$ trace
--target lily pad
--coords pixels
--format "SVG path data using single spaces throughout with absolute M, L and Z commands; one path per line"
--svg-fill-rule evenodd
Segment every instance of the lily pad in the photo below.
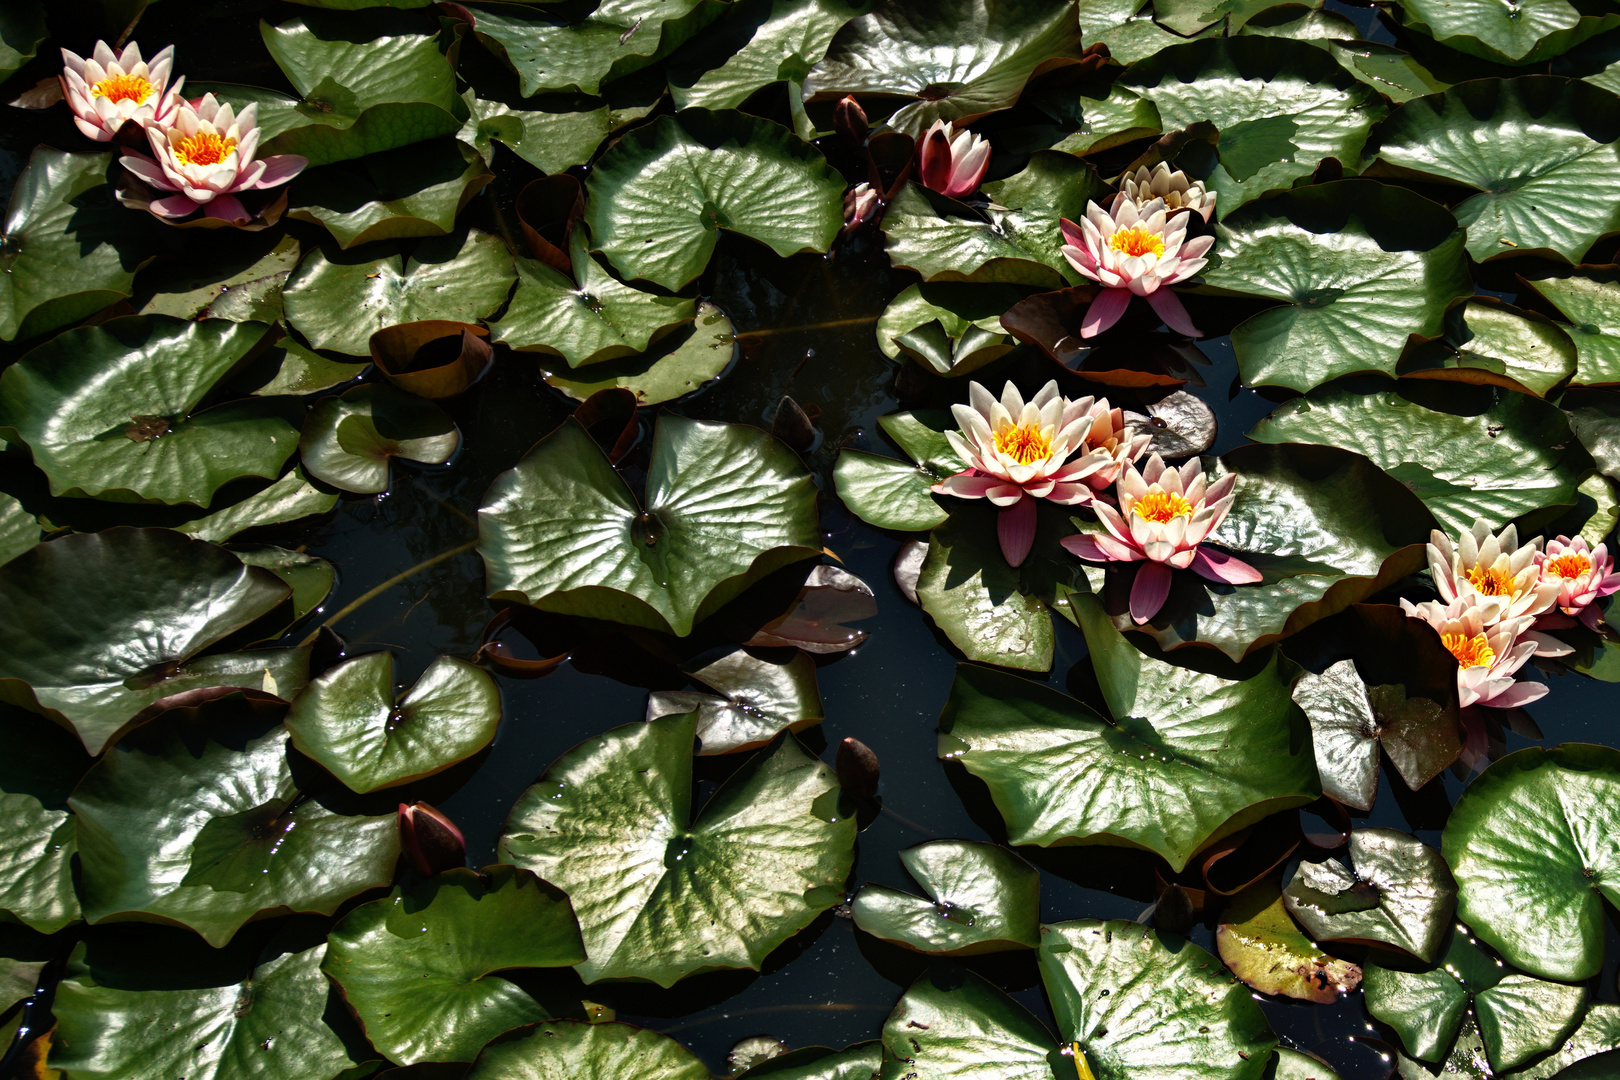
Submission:
M 548 1080 L 587 1076 L 594 1080 L 711 1080 L 711 1074 L 703 1062 L 675 1040 L 659 1033 L 619 1022 L 591 1023 L 568 1020 L 552 1020 L 496 1038 L 479 1055 L 465 1080 Z
M 1083 47 L 1075 5 L 1043 3 L 1038 0 L 888 0 L 871 13 L 849 21 L 832 40 L 824 57 L 804 80 L 804 93 L 810 101 L 863 93 L 907 100 L 887 121 L 891 128 L 917 136 L 938 119 L 961 124 L 1014 105 L 1031 76 L 1066 57 L 1077 57 Z
M 456 218 L 475 194 L 495 177 L 477 151 L 446 137 L 429 142 L 368 155 L 357 162 L 328 165 L 301 173 L 291 186 L 289 217 L 325 227 L 344 249 L 375 241 L 446 235 L 454 229 Z
M 42 539 L 43 530 L 38 519 L 24 508 L 21 502 L 11 495 L 0 492 L 0 566 L 30 549 Z
M 272 651 L 199 657 L 205 649 L 246 628 L 290 600 L 292 590 L 268 571 L 244 565 L 230 552 L 167 530 L 118 528 L 98 533 L 75 534 L 38 546 L 0 568 L 0 698 L 57 720 L 77 733 L 89 752 L 97 753 L 134 721 L 164 708 L 165 700 L 206 688 L 235 687 L 263 690 L 267 674 L 287 692 L 301 685 L 287 667 L 287 656 Z
M 691 712 L 698 713 L 697 737 L 701 744 L 699 755 L 704 756 L 759 749 L 783 731 L 799 732 L 822 721 L 824 712 L 816 680 L 816 665 L 809 655 L 795 651 L 787 662 L 774 661 L 740 647 L 690 672 L 692 678 L 716 692 L 656 691 L 649 696 L 646 719 Z
M 194 412 L 200 402 L 264 340 L 271 328 L 263 324 L 215 320 L 188 322 L 164 316 L 137 316 L 68 331 L 32 351 L 0 377 L 0 423 L 30 447 L 35 462 L 49 477 L 52 494 L 208 506 L 221 485 L 241 477 L 277 477 L 296 446 L 296 430 L 280 403 L 264 400 L 229 403 Z
M 985 782 L 1015 844 L 1050 846 L 1097 844 L 1145 849 L 1159 854 L 1179 873 L 1199 850 L 1271 814 L 1311 802 L 1320 794 L 1303 714 L 1289 697 L 1290 674 L 1275 651 L 1231 679 L 1167 663 L 1143 654 L 1079 596 L 1075 601 L 1113 719 L 1112 723 L 1067 695 L 1015 675 L 962 664 L 940 722 L 939 756 L 956 761 Z
M 1568 420 L 1560 410 L 1541 399 L 1493 387 L 1433 386 L 1418 383 L 1364 394 L 1345 384 L 1328 385 L 1283 405 L 1253 428 L 1249 437 L 1264 443 L 1322 443 L 1360 452 L 1416 494 L 1451 535 L 1468 530 L 1478 518 L 1497 528 L 1540 511 L 1574 506 L 1579 497 L 1579 487 L 1593 468 L 1592 460 L 1569 430 Z
M 1493 297 L 1481 296 L 1454 302 L 1446 312 L 1443 337 L 1436 340 L 1413 339 L 1397 370 L 1404 376 L 1495 385 L 1543 397 L 1577 373 L 1577 347 L 1569 334 L 1555 322 L 1537 313 L 1521 310 Z
M 0 80 L 8 78 L 34 57 L 39 46 L 47 40 L 49 32 L 46 22 L 46 11 L 43 5 L 26 3 L 8 7 L 4 12 L 0 12 Z
M 205 258 L 197 251 L 182 262 L 152 266 L 141 273 L 137 294 L 133 301 L 136 315 L 170 315 L 182 319 L 226 319 L 239 322 L 276 323 L 282 316 L 281 289 L 300 257 L 300 245 L 295 238 L 266 231 L 247 241 L 220 247 Z
M 1002 329 L 1001 316 L 1030 295 L 1030 290 L 1013 286 L 993 286 L 942 282 L 912 285 L 895 297 L 878 320 L 877 337 L 880 350 L 893 360 L 907 355 L 935 374 L 955 377 L 970 373 L 1010 352 L 1015 344 Z
M 873 1041 L 855 1045 L 840 1051 L 822 1047 L 802 1047 L 755 1066 L 740 1075 L 737 1080 L 878 1080 L 883 1058 L 881 1042 Z
M 270 545 L 237 546 L 232 551 L 245 565 L 263 568 L 276 575 L 292 589 L 292 624 L 301 620 L 325 602 L 336 580 L 336 572 L 333 564 L 319 557 Z M 268 633 L 269 638 L 279 637 L 280 633 Z
M 486 563 L 488 593 L 494 599 L 525 603 L 544 610 L 602 618 L 684 636 L 700 621 L 769 572 L 821 552 L 813 485 L 801 462 L 780 443 L 753 427 L 695 421 L 667 413 L 659 419 L 653 440 L 645 501 L 642 505 L 583 427 L 571 418 L 540 442 L 512 469 L 496 478 L 480 509 L 480 551 Z
M 1575 263 L 1594 242 L 1620 227 L 1620 97 L 1584 82 L 1544 76 L 1506 80 L 1476 80 L 1401 106 L 1380 126 L 1368 156 L 1375 152 L 1381 167 L 1398 175 L 1447 182 L 1477 191 L 1453 208 L 1458 222 L 1468 230 L 1467 252 L 1478 261 L 1536 252 L 1551 253 Z
M 1317 940 L 1390 947 L 1432 964 L 1444 946 L 1457 895 L 1457 884 L 1438 853 L 1413 837 L 1388 829 L 1366 828 L 1350 832 L 1349 855 L 1355 867 L 1352 871 L 1336 860 L 1302 863 L 1284 890 L 1289 912 Z
M 884 1023 L 882 1080 L 969 1080 L 1071 1080 L 1076 1067 L 1067 1048 L 1061 1049 L 1048 1029 L 1022 1006 L 972 970 L 941 966 L 928 970 L 911 985 Z
M 1362 969 L 1353 963 L 1327 955 L 1302 933 L 1289 916 L 1276 884 L 1268 879 L 1253 885 L 1227 902 L 1215 935 L 1221 960 L 1242 982 L 1263 993 L 1327 1004 L 1356 989 L 1362 978 Z
M 1586 12 L 1602 10 L 1578 7 L 1567 0 L 1524 0 L 1507 7 L 1489 0 L 1406 0 L 1395 10 L 1403 26 L 1430 36 L 1449 48 L 1499 64 L 1527 65 L 1556 58 L 1584 40 L 1620 25 L 1620 14 Z
M 855 450 L 843 450 L 835 466 L 834 481 L 838 496 L 849 510 L 864 521 L 879 528 L 907 531 L 926 531 L 944 523 L 950 516 L 944 505 L 932 494 L 931 489 L 942 477 L 897 459 Z
M 518 350 L 561 356 L 572 369 L 646 352 L 652 342 L 694 317 L 696 306 L 694 300 L 641 291 L 619 282 L 589 253 L 590 241 L 585 229 L 577 227 L 570 232 L 569 251 L 574 280 L 541 261 L 518 258 L 518 286 L 503 317 L 491 327 L 492 339 Z
M 486 1043 L 505 1032 L 544 1019 L 545 1007 L 497 972 L 509 969 L 567 967 L 584 961 L 585 953 L 569 902 L 561 892 L 522 869 L 498 864 L 480 872 L 458 869 L 434 876 L 408 893 L 374 901 L 354 909 L 332 930 L 323 966 L 360 1019 L 372 1044 L 396 1064 L 424 1061 L 471 1061 Z
M 366 384 L 317 402 L 306 419 L 300 446 L 304 468 L 313 478 L 343 489 L 364 493 L 378 493 L 388 490 L 392 457 L 438 465 L 450 459 L 460 442 L 460 432 L 440 407 L 387 385 Z
M 777 124 L 738 112 L 691 109 L 627 133 L 598 160 L 587 183 L 588 199 L 585 220 L 594 244 L 626 278 L 644 279 L 672 291 L 683 287 L 704 272 L 722 229 L 758 240 L 783 257 L 802 251 L 827 251 L 842 224 L 843 181 L 814 147 Z
M 1291 191 L 1235 210 L 1222 205 L 1226 215 L 1217 229 L 1220 264 L 1205 271 L 1207 285 L 1231 292 L 1283 301 L 1285 305 L 1252 315 L 1233 331 L 1232 340 L 1244 381 L 1253 385 L 1276 385 L 1304 391 L 1345 374 L 1376 370 L 1392 376 L 1410 334 L 1439 336 L 1447 302 L 1474 292 L 1464 255 L 1465 235 L 1446 209 L 1403 188 L 1361 180 L 1348 180 Z
M 492 677 L 478 666 L 444 655 L 433 662 L 405 694 L 395 694 L 392 651 L 368 653 L 337 665 L 312 681 L 294 702 L 285 719 L 294 746 L 328 770 L 352 790 L 362 793 L 403 784 L 441 771 L 483 749 L 493 739 L 500 720 L 500 694 Z
M 690 327 L 674 329 L 645 354 L 597 363 L 583 369 L 569 369 L 565 362 L 541 361 L 541 369 L 546 383 L 576 401 L 583 402 L 601 390 L 621 388 L 632 392 L 638 405 L 659 404 L 692 394 L 718 379 L 737 355 L 735 328 L 720 309 L 708 302 L 699 300 Z
M 1334 57 L 1351 75 L 1398 104 L 1449 89 L 1450 84 L 1438 77 L 1410 54 L 1391 45 L 1357 40 L 1340 40 L 1341 35 L 1328 35 L 1334 39 L 1322 43 Z
M 471 89 L 462 95 L 472 114 L 456 138 L 477 150 L 487 160 L 493 160 L 493 143 L 500 143 L 520 158 L 549 175 L 560 174 L 572 167 L 586 164 L 615 127 L 615 112 L 609 104 L 590 98 L 582 102 L 569 94 L 553 108 L 515 109 L 500 101 L 477 97 Z
M 259 396 L 305 396 L 352 382 L 361 376 L 369 365 L 369 361 L 353 362 L 346 359 L 335 359 L 308 348 L 289 336 L 283 336 L 273 344 L 265 348 L 229 381 L 232 390 Z
M 1620 384 L 1620 277 L 1600 270 L 1588 270 L 1588 275 L 1548 278 L 1525 282 L 1534 290 L 1549 301 L 1572 325 L 1564 327 L 1573 341 L 1578 355 L 1577 370 L 1571 382 L 1579 387 Z
M 1012 851 L 993 844 L 969 841 L 938 840 L 900 851 L 900 858 L 909 873 L 928 892 L 929 899 L 869 882 L 855 895 L 851 910 L 856 926 L 867 933 L 921 953 L 961 956 L 1039 947 L 1039 873 Z
M 177 527 L 177 531 L 195 538 L 217 543 L 223 542 L 248 529 L 294 521 L 331 511 L 337 505 L 338 493 L 317 488 L 300 467 L 296 467 L 265 489 L 235 504 Z
M 670 65 L 669 84 L 676 109 L 696 107 L 715 109 L 739 107 L 759 89 L 783 79 L 802 83 L 811 70 L 824 57 L 833 38 L 850 19 L 865 14 L 872 6 L 869 0 L 759 0 L 755 3 L 735 5 Z
M 1510 1080 L 1548 1080 L 1555 1077 L 1559 1080 L 1605 1080 L 1620 1059 L 1620 1005 L 1601 1001 L 1592 1003 L 1580 1025 L 1554 1052 L 1530 1065 L 1508 1074 Z
M 576 968 L 587 983 L 608 978 L 639 978 L 667 987 L 693 973 L 720 968 L 758 968 L 769 953 L 842 899 L 844 882 L 852 866 L 855 820 L 839 809 L 839 789 L 831 771 L 788 735 L 738 768 L 692 820 L 692 761 L 697 715 L 685 714 L 620 727 L 585 742 L 558 759 L 516 803 L 500 842 L 501 858 L 537 872 L 567 891 L 580 922 L 588 958 Z
M 1597 975 L 1603 964 L 1603 899 L 1620 904 L 1620 754 L 1611 748 L 1574 742 L 1547 749 L 1532 746 L 1496 761 L 1462 793 L 1446 825 L 1442 846 L 1458 884 L 1458 917 L 1512 965 L 1541 978 L 1576 981 Z
M 80 918 L 80 906 L 74 889 L 71 864 L 77 849 L 74 822 L 66 807 L 68 796 L 92 761 L 71 733 L 45 719 L 9 706 L 0 706 L 0 732 L 9 751 L 0 761 L 0 877 L 0 912 L 42 933 L 52 934 Z M 11 1003 L 0 1003 L 2 1013 Z
M 91 769 L 69 800 L 78 824 L 84 912 L 88 921 L 157 921 L 189 926 L 218 949 L 249 920 L 289 912 L 332 914 L 351 896 L 390 883 L 400 851 L 396 815 L 356 816 L 336 810 L 325 793 L 302 790 L 292 774 L 288 734 L 281 725 L 249 720 L 238 723 L 163 724 L 126 739 Z
M 289 280 L 283 294 L 288 321 L 314 347 L 356 356 L 368 355 L 371 333 L 395 324 L 436 319 L 473 323 L 492 314 L 506 299 L 516 278 L 510 253 L 498 237 L 473 230 L 463 239 L 451 236 L 426 240 L 415 246 L 408 258 L 400 254 L 379 259 L 319 250 L 308 256 Z

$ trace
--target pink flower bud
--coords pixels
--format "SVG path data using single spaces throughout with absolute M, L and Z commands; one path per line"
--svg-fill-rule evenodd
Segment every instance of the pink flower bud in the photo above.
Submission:
M 968 130 L 957 131 L 949 121 L 935 121 L 917 143 L 918 176 L 923 186 L 951 198 L 962 198 L 977 189 L 987 171 L 991 149 L 990 143 Z
M 854 96 L 846 96 L 837 102 L 834 111 L 834 128 L 847 144 L 856 148 L 864 146 L 869 132 L 869 123 L 865 113 Z
M 402 848 L 420 874 L 428 876 L 466 865 L 465 841 L 461 832 L 447 816 L 424 801 L 412 805 L 398 804 L 398 821 Z

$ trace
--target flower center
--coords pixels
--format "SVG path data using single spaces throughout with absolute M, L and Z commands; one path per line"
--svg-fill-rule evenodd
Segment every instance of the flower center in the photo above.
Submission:
M 1480 594 L 1488 596 L 1512 595 L 1514 591 L 1512 577 L 1506 572 L 1497 568 L 1488 568 L 1477 564 L 1467 573 L 1467 580 Z
M 181 164 L 203 166 L 218 165 L 237 149 L 236 141 L 211 132 L 199 131 L 193 135 L 182 139 L 173 151 Z
M 1052 449 L 1052 441 L 1035 422 L 1027 425 L 1005 427 L 996 433 L 994 438 L 995 450 L 1007 455 L 1021 465 L 1027 465 L 1050 456 Z
M 1132 508 L 1133 513 L 1145 520 L 1160 523 L 1166 523 L 1176 516 L 1190 516 L 1193 512 L 1193 506 L 1181 495 L 1156 489 L 1151 490 L 1135 503 Z
M 1495 658 L 1494 652 L 1489 645 L 1484 634 L 1468 637 L 1460 633 L 1442 634 L 1442 643 L 1455 657 L 1462 668 L 1466 668 L 1491 665 Z
M 94 85 L 91 89 L 92 97 L 103 97 L 114 103 L 132 101 L 137 105 L 142 104 L 153 91 L 153 86 L 146 78 L 129 74 L 110 75 Z
M 1165 246 L 1161 238 L 1141 225 L 1136 225 L 1126 229 L 1120 229 L 1113 234 L 1109 241 L 1110 247 L 1128 256 L 1140 257 L 1148 255 L 1161 256 L 1165 250 Z
M 1544 564 L 1545 570 L 1556 577 L 1566 579 L 1576 579 L 1588 573 L 1592 568 L 1592 562 L 1584 555 L 1575 553 L 1563 555 L 1548 561 Z

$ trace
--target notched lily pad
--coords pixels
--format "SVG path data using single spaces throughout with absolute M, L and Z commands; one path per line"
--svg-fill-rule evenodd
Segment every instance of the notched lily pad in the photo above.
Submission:
M 739 648 L 689 672 L 692 678 L 715 691 L 711 693 L 680 691 L 655 691 L 648 698 L 646 719 L 695 711 L 699 717 L 696 735 L 701 744 L 700 757 L 761 748 L 782 731 L 798 732 L 821 722 L 824 712 L 816 680 L 815 662 L 806 654 L 795 651 L 787 661 L 769 659 L 755 651 Z
M 0 913 L 41 933 L 52 934 L 80 918 L 80 907 L 73 883 L 72 860 L 77 850 L 75 826 L 66 804 L 72 789 L 92 762 L 71 733 L 43 718 L 10 706 L 0 706 L 0 737 L 8 751 L 0 760 Z M 0 999 L 0 1014 L 15 1003 Z
M 1015 345 L 1003 331 L 1000 316 L 1030 295 L 1027 288 L 939 282 L 910 286 L 893 299 L 878 320 L 876 331 L 879 348 L 892 359 L 911 358 L 933 374 L 955 377 L 970 373 L 1008 354 Z
M 1569 334 L 1555 322 L 1537 313 L 1521 310 L 1493 297 L 1479 296 L 1453 303 L 1447 311 L 1441 338 L 1429 340 L 1415 338 L 1408 346 L 1396 370 L 1403 376 L 1495 385 L 1543 397 L 1577 373 L 1577 347 Z
M 850 910 L 858 928 L 885 940 L 922 953 L 961 956 L 1039 947 L 1039 875 L 1035 868 L 1011 851 L 994 844 L 940 839 L 904 850 L 899 855 L 908 872 L 929 893 L 927 899 L 869 881 L 855 896 Z
M 1411 836 L 1388 829 L 1369 828 L 1352 831 L 1348 848 L 1354 871 L 1336 860 L 1302 862 L 1283 892 L 1291 915 L 1318 941 L 1336 941 L 1390 948 L 1432 963 L 1444 945 L 1459 889 L 1440 854 Z
M 453 231 L 458 214 L 495 176 L 478 152 L 446 137 L 426 143 L 368 155 L 358 161 L 334 164 L 302 172 L 290 188 L 288 217 L 325 227 L 344 249 L 375 241 L 443 235 Z
M 296 466 L 284 476 L 269 486 L 235 504 L 178 526 L 177 531 L 195 538 L 212 542 L 223 542 L 248 529 L 290 522 L 332 511 L 338 500 L 338 493 L 314 486 L 301 467 Z
M 664 403 L 697 392 L 720 378 L 737 355 L 735 327 L 719 308 L 706 301 L 698 301 L 690 326 L 673 329 L 645 354 L 595 363 L 584 369 L 570 369 L 562 359 L 541 361 L 541 370 L 546 383 L 576 401 L 583 401 L 603 390 L 618 388 L 631 392 L 640 406 Z
M 516 1030 L 493 1040 L 480 1053 L 465 1080 L 548 1080 L 552 1077 L 590 1077 L 594 1080 L 711 1080 L 711 1074 L 702 1061 L 676 1041 L 660 1033 L 618 1022 L 592 1023 L 569 1020 L 553 1020 Z
M 339 488 L 362 493 L 387 492 L 390 481 L 390 460 L 395 457 L 428 464 L 442 464 L 452 457 L 460 443 L 460 432 L 452 420 L 438 406 L 387 385 L 367 384 L 317 402 L 306 419 L 300 443 L 303 465 L 310 476 Z
M 1327 955 L 1300 931 L 1288 914 L 1276 884 L 1269 879 L 1254 884 L 1227 902 L 1215 934 L 1220 958 L 1242 982 L 1264 993 L 1327 1004 L 1356 989 L 1362 978 L 1362 969 L 1353 963 Z
M 1573 342 L 1577 353 L 1577 369 L 1571 383 L 1578 386 L 1600 386 L 1620 383 L 1620 274 L 1600 268 L 1587 267 L 1584 274 L 1522 281 L 1552 304 L 1571 324 L 1563 327 Z

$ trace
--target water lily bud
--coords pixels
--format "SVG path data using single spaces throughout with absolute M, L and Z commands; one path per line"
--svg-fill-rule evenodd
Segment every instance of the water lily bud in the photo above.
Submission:
M 867 116 L 854 96 L 846 96 L 836 103 L 834 111 L 834 128 L 847 144 L 856 148 L 864 146 L 868 137 L 869 127 Z
M 857 226 L 871 219 L 876 213 L 880 205 L 880 194 L 868 183 L 864 182 L 846 191 L 844 200 L 845 230 L 852 230 Z
M 844 790 L 849 794 L 860 798 L 869 799 L 875 795 L 880 775 L 880 763 L 875 753 L 863 743 L 852 737 L 846 737 L 840 744 L 835 757 L 835 772 Z
M 960 199 L 976 190 L 987 172 L 991 149 L 989 142 L 967 130 L 957 131 L 950 122 L 936 120 L 917 143 L 917 160 L 919 180 L 925 187 L 951 198 Z
M 466 861 L 465 839 L 455 824 L 444 814 L 425 802 L 398 805 L 398 819 L 402 848 L 420 874 L 430 876 L 451 869 L 463 867 Z

